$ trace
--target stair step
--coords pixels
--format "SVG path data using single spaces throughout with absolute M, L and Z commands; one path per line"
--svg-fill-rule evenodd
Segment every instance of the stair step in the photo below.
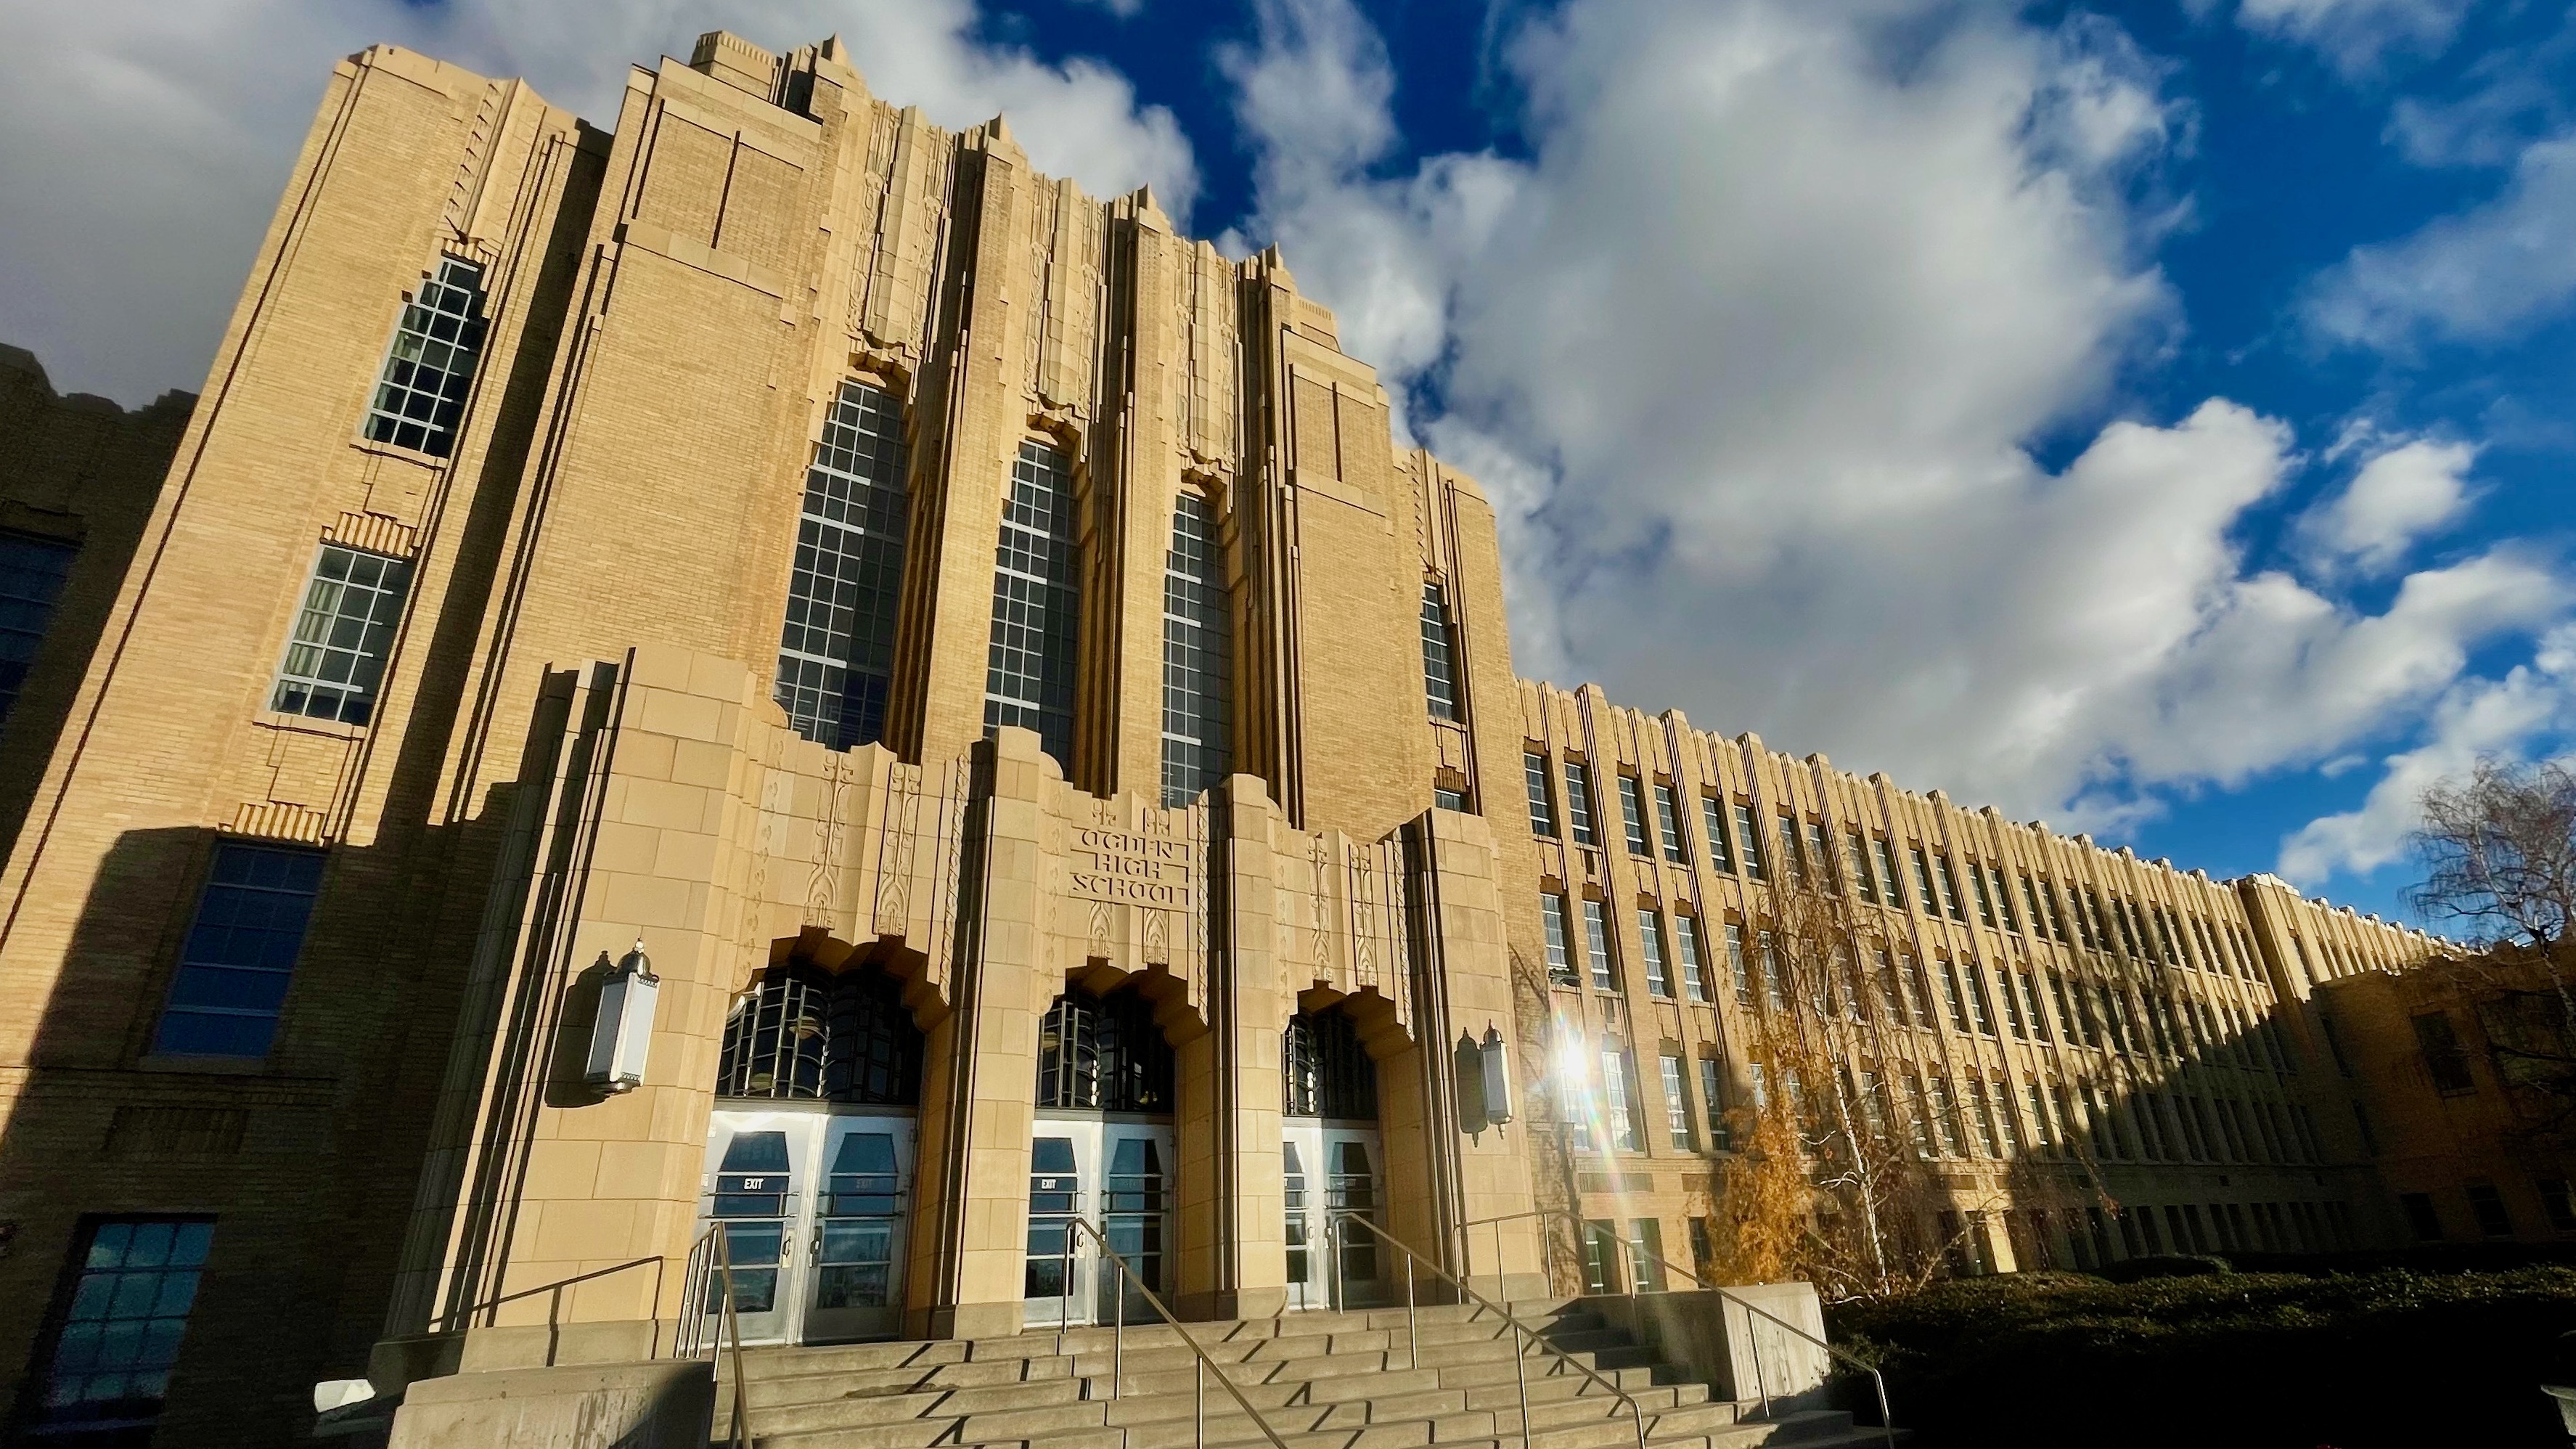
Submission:
M 908 1368 L 927 1369 L 950 1364 L 963 1364 L 969 1360 L 972 1344 L 954 1340 L 925 1342 L 882 1342 L 806 1347 L 770 1347 L 744 1350 L 740 1358 L 747 1382 L 783 1373 L 891 1371 Z M 718 1375 L 729 1378 L 733 1360 L 728 1353 L 717 1357 Z
M 1257 1405 L 1334 1402 L 1444 1387 L 1440 1370 L 1395 1368 L 1373 1373 L 1330 1375 L 1310 1380 L 1286 1374 L 1275 1379 L 1260 1377 L 1239 1367 L 1223 1371 L 1223 1376 Z M 1196 1391 L 1197 1383 L 1193 1369 L 1185 1368 L 1144 1374 L 1129 1373 L 1114 1384 L 1106 1375 L 1084 1380 L 1089 1398 L 1187 1397 Z M 1213 1373 L 1205 1389 L 1212 1400 L 1227 1396 Z
M 892 1395 L 846 1395 L 836 1398 L 809 1398 L 768 1406 L 776 1415 L 799 1409 L 828 1409 L 838 1424 L 894 1423 L 909 1419 L 941 1417 L 954 1418 L 982 1412 L 1027 1408 L 1031 1409 L 1084 1402 L 1081 1381 L 1069 1379 Z
M 839 1381 L 847 1393 L 897 1393 L 943 1389 L 1074 1381 L 1071 1358 L 1031 1360 L 967 1361 L 916 1368 L 796 1375 L 751 1380 L 750 1386 L 756 1393 L 765 1383 L 780 1385 L 782 1390 L 812 1377 Z
M 1104 1428 L 1051 1434 L 1038 1438 L 939 1441 L 942 1449 L 1124 1449 L 1125 1430 Z M 858 1431 L 825 1429 L 802 1432 L 759 1433 L 752 1438 L 753 1449 L 873 1449 L 872 1442 L 852 1435 Z
M 1877 1427 L 1852 1425 L 1847 1414 L 1822 1412 L 1787 1416 L 1781 1421 L 1749 1423 L 1721 1430 L 1658 1433 L 1648 1425 L 1647 1449 L 1857 1449 L 1876 1449 L 1886 1443 L 1885 1432 Z M 1624 1419 L 1566 1429 L 1539 1430 L 1526 1439 L 1514 1432 L 1469 1439 L 1435 1441 L 1438 1449 L 1619 1449 L 1636 1444 L 1634 1425 Z M 1268 1443 L 1256 1430 L 1243 1437 L 1209 1438 L 1208 1449 L 1268 1449 Z M 1910 1438 L 1908 1431 L 1897 1431 L 1900 1444 Z
M 1467 1403 L 1473 1408 L 1516 1409 L 1525 1394 L 1529 1404 L 1555 1403 L 1586 1397 L 1613 1403 L 1620 1402 L 1606 1388 L 1575 1375 L 1530 1378 L 1525 1385 L 1509 1380 L 1466 1387 Z M 1639 1382 L 1620 1384 L 1650 1411 L 1693 1406 L 1710 1401 L 1707 1385 L 1689 1383 L 1657 1385 L 1644 1382 L 1645 1370 L 1625 1370 Z
M 1302 1401 L 1273 1404 L 1253 1399 L 1262 1416 L 1275 1427 L 1295 1426 L 1311 1429 L 1469 1412 L 1464 1391 L 1433 1389 L 1402 1393 L 1381 1393 L 1338 1401 Z M 1197 1415 L 1201 1402 L 1192 1394 L 1133 1397 L 1111 1402 L 1107 1422 L 1135 1426 L 1187 1420 Z M 1221 1390 L 1211 1389 L 1203 1403 L 1208 1418 L 1248 1419 L 1241 1407 Z
M 1856 1424 L 1848 1410 L 1807 1410 L 1787 1412 L 1770 1419 L 1752 1421 L 1744 1427 L 1766 1427 L 1773 1431 L 1768 1438 L 1754 1442 L 1772 1446 L 1794 1444 L 1803 1449 L 1815 1449 L 1819 1446 L 1867 1443 L 1886 1444 L 1886 1431 L 1878 1426 Z M 1899 1440 L 1908 1437 L 1906 1431 L 1898 1430 Z
M 1040 1329 L 997 1339 L 752 1349 L 738 1363 L 758 1449 L 1270 1449 L 1265 1426 L 1289 1449 L 1633 1449 L 1638 1431 L 1629 1400 L 1641 1409 L 1648 1449 L 1867 1449 L 1885 1438 L 1842 1413 L 1817 1411 L 1756 1419 L 1753 1406 L 1716 1398 L 1572 1300 L 1541 1298 L 1511 1305 L 1525 1332 L 1478 1306 L 1449 1304 L 1307 1313 L 1233 1322 Z M 738 1370 L 730 1355 L 717 1364 L 721 1383 Z
M 1513 1386 L 1524 1379 L 1533 1384 L 1560 1379 L 1578 1385 L 1589 1385 L 1588 1392 L 1607 1392 L 1601 1385 L 1549 1357 L 1533 1355 L 1526 1358 L 1518 1370 L 1508 1355 L 1494 1360 L 1442 1366 L 1437 1369 L 1445 1386 Z M 1595 1371 L 1621 1388 L 1633 1391 L 1656 1383 L 1658 1364 L 1596 1367 Z

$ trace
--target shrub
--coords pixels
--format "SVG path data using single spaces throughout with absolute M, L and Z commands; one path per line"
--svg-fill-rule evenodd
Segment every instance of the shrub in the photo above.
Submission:
M 2235 1270 L 2228 1259 L 2212 1255 L 2163 1255 L 2126 1259 L 2106 1266 L 2100 1276 L 2110 1282 L 2125 1284 L 2151 1278 L 2178 1278 L 2230 1273 Z
M 2340 1275 L 2222 1272 L 2115 1283 L 2081 1274 L 2014 1274 L 1944 1283 L 1905 1298 L 1837 1305 L 1827 1319 L 1835 1337 L 1876 1361 L 1886 1374 L 1897 1423 L 1918 1431 L 1918 1449 L 2052 1449 L 2074 1441 L 2107 1449 L 2178 1443 L 2377 1449 L 2453 1443 L 2491 1449 L 2564 1449 L 2555 1411 L 2537 1386 L 2552 1370 L 2557 1335 L 2576 1328 L 2576 1268 L 2540 1267 L 2501 1273 L 2428 1274 L 2399 1270 Z

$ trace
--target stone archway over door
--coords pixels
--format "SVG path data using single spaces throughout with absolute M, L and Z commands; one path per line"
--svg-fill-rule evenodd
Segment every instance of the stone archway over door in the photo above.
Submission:
M 1116 1315 L 1120 1293 L 1130 1320 L 1151 1320 L 1152 1311 L 1121 1275 L 1101 1264 L 1088 1241 L 1069 1241 L 1075 1216 L 1090 1222 L 1156 1294 L 1169 1296 L 1172 1281 L 1175 1179 L 1178 1160 L 1175 1057 L 1155 1019 L 1156 1006 L 1136 980 L 1100 995 L 1076 984 L 1057 996 L 1041 1022 L 1034 1102 L 1024 1314 L 1028 1324 L 1100 1322 Z
M 903 1330 L 904 1281 L 924 1037 L 903 1004 L 901 982 L 870 964 L 854 963 L 835 973 L 800 959 L 769 967 L 730 1009 L 719 1056 L 700 1204 L 701 1225 L 723 1224 L 734 1268 L 737 1305 L 747 1341 L 825 1342 L 898 1336 Z

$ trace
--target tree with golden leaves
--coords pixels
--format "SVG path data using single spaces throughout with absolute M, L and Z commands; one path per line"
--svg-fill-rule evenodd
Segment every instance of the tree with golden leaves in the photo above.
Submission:
M 1753 995 L 1747 1056 L 1756 1098 L 1734 1114 L 1741 1150 L 1713 1174 L 1712 1201 L 1720 1228 L 1716 1269 L 1727 1282 L 1765 1281 L 1793 1275 L 1811 1280 L 1828 1298 L 1875 1297 L 1915 1290 L 1939 1274 L 1968 1234 L 1969 1213 L 2036 1206 L 2070 1214 L 2098 1198 L 2086 1161 L 2041 1164 L 2015 1153 L 2003 1188 L 1935 1168 L 1938 1144 L 1965 1141 L 1967 1104 L 1922 1094 L 1923 1070 L 1947 1085 L 1938 1063 L 1921 1060 L 1926 1041 L 1906 1028 L 1908 1018 L 1928 1022 L 1932 1006 L 1903 972 L 1881 917 L 1835 887 L 1829 862 L 1785 863 L 1745 933 Z M 1960 1226 L 1944 1238 L 1931 1225 L 1942 1210 L 1958 1211 Z

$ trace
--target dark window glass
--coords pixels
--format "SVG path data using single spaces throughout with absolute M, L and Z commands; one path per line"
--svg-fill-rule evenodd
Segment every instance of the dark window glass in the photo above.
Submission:
M 1669 1145 L 1676 1150 L 1685 1151 L 1696 1150 L 1682 1057 L 1667 1053 L 1659 1058 L 1660 1085 L 1664 1093 Z
M 808 470 L 781 641 L 775 697 L 799 734 L 837 750 L 882 738 L 909 524 L 900 403 L 885 390 L 854 380 L 842 383 Z
M 1564 897 L 1553 893 L 1541 893 L 1542 920 L 1549 978 L 1552 985 L 1575 986 L 1580 984 L 1580 977 L 1571 958 L 1569 933 Z
M 1437 582 L 1424 583 L 1420 624 L 1426 694 L 1431 716 L 1449 721 L 1459 719 L 1453 636 L 1443 590 Z
M 404 601 L 411 566 L 407 561 L 332 545 L 322 546 L 273 689 L 270 706 L 274 711 L 362 725 L 370 720 Z
M 1716 797 L 1702 796 L 1703 820 L 1707 835 L 1713 864 L 1718 871 L 1732 873 L 1736 867 L 1724 805 Z
M 1598 990 L 1616 990 L 1609 946 L 1604 902 L 1586 899 L 1583 905 L 1591 984 Z
M 1164 1287 L 1160 1270 L 1164 1258 L 1165 1180 L 1158 1144 L 1147 1138 L 1126 1138 L 1114 1141 L 1102 1191 L 1103 1229 L 1109 1248 L 1134 1269 L 1146 1290 L 1160 1292 Z
M 1379 1112 L 1375 1066 L 1347 1013 L 1334 1009 L 1318 1013 L 1299 1013 L 1290 1020 L 1283 1041 L 1283 1111 L 1286 1116 L 1376 1121 Z
M 1584 762 L 1568 760 L 1565 765 L 1565 800 L 1571 841 L 1577 845 L 1592 846 L 1596 844 L 1592 823 L 1592 800 L 1589 784 L 1588 766 Z
M 1810 819 L 1804 823 L 1806 854 L 1818 884 L 1826 890 L 1834 890 L 1838 888 L 1834 878 L 1834 864 L 1826 830 L 1821 822 Z
M 2572 1200 L 2568 1181 L 2564 1178 L 2540 1179 L 2536 1184 L 2546 1215 L 2552 1229 L 2562 1233 L 2576 1231 L 2576 1200 Z
M 49 625 L 64 581 L 77 551 L 71 544 L 14 533 L 0 533 L 0 720 L 4 720 L 17 699 Z
M 1723 1064 L 1715 1057 L 1700 1057 L 1699 1065 L 1702 1105 L 1708 1126 L 1711 1150 L 1723 1151 L 1732 1150 L 1731 1130 L 1726 1111 L 1726 1099 Z
M 901 983 L 883 972 L 863 965 L 835 974 L 801 962 L 768 969 L 754 992 L 734 1006 L 723 1035 L 715 1090 L 718 1096 L 905 1106 L 918 1105 L 924 1039 L 901 1000 Z
M 1693 916 L 1677 914 L 1674 921 L 1685 989 L 1689 1000 L 1704 1004 L 1711 1000 L 1705 970 L 1705 960 L 1701 945 L 1698 922 Z
M 2420 1241 L 2439 1241 L 2443 1236 L 2442 1226 L 2431 1195 L 2423 1192 L 2400 1194 L 2400 1202 L 2414 1237 Z
M 1226 776 L 1230 768 L 1230 598 L 1219 549 L 1212 507 L 1204 497 L 1185 493 L 1176 500 L 1173 533 L 1166 559 L 1164 617 L 1164 696 L 1162 738 L 1162 802 L 1168 807 L 1187 805 Z
M 2412 1016 L 2411 1021 L 2433 1085 L 2438 1092 L 2445 1094 L 2474 1092 L 2474 1082 L 2469 1068 L 2468 1057 L 2447 1015 L 2438 1011 Z
M 1032 1141 L 1029 1207 L 1023 1294 L 1030 1298 L 1056 1298 L 1068 1291 L 1067 1261 L 1075 1246 L 1068 1219 L 1083 1210 L 1081 1183 L 1071 1138 L 1040 1136 Z
M 1641 947 L 1641 962 L 1644 967 L 1650 996 L 1667 999 L 1671 996 L 1670 981 L 1665 959 L 1664 943 L 1660 914 L 1650 907 L 1640 907 L 1637 912 Z
M 1745 874 L 1757 881 L 1767 880 L 1762 834 L 1756 824 L 1751 805 L 1738 801 L 1732 808 L 1737 843 L 1742 852 Z
M 1531 830 L 1534 835 L 1544 837 L 1555 836 L 1556 828 L 1549 787 L 1549 781 L 1545 757 L 1538 752 L 1524 751 L 1525 781 L 1529 806 Z
M 450 256 L 441 260 L 436 277 L 426 281 L 402 312 L 363 428 L 366 438 L 442 457 L 449 456 L 485 334 L 482 268 Z
M 211 1242 L 214 1222 L 201 1218 L 92 1220 L 78 1242 L 75 1272 L 49 1344 L 41 1351 L 41 1390 L 32 1407 L 30 1443 L 143 1446 L 162 1409 Z
M 1615 1223 L 1610 1221 L 1592 1221 L 1586 1223 L 1583 1246 L 1585 1279 L 1587 1291 L 1600 1294 L 1621 1292 L 1619 1271 L 1620 1247 Z
M 181 963 L 155 1036 L 156 1053 L 259 1058 L 267 1053 L 309 918 L 324 858 L 320 852 L 226 842 L 219 847 L 182 952 Z
M 1015 725 L 1036 731 L 1046 752 L 1062 766 L 1070 766 L 1080 597 L 1075 567 L 1074 497 L 1070 460 L 1060 451 L 1032 439 L 1021 444 L 1001 522 L 988 662 L 985 722 L 988 729 Z
M 1673 788 L 1667 784 L 1658 783 L 1653 787 L 1660 839 L 1665 860 L 1677 864 L 1686 864 L 1688 859 Z
M 1131 987 L 1114 990 L 1104 997 L 1078 988 L 1059 995 L 1041 1025 L 1036 1105 L 1047 1108 L 1167 1114 L 1175 1109 L 1173 1055 L 1153 1017 L 1153 1003 Z
M 1294 1141 L 1282 1141 L 1286 1243 L 1287 1279 L 1291 1284 L 1308 1282 L 1310 1270 L 1309 1239 L 1311 1216 L 1306 1175 Z

